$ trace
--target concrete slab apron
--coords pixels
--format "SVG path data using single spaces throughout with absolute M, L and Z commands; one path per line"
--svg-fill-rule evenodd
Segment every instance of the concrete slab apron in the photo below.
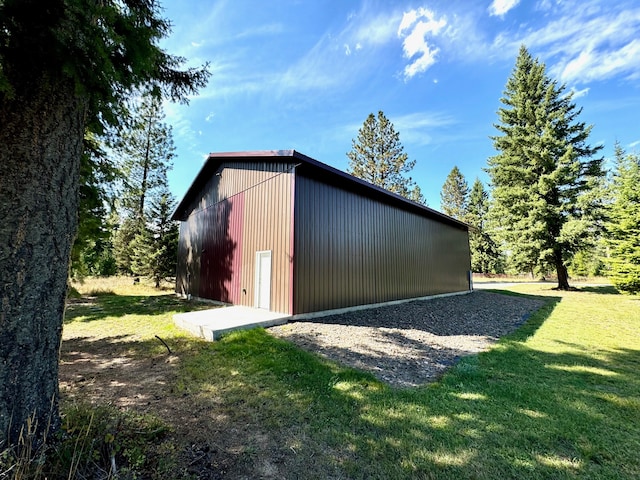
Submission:
M 235 330 L 261 327 L 265 328 L 286 323 L 292 317 L 287 314 L 243 306 L 230 306 L 178 314 L 174 315 L 173 319 L 177 326 L 209 341 L 215 340 L 225 333 Z

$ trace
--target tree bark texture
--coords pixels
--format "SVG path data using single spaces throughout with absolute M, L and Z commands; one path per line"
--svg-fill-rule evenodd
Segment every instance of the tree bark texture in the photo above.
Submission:
M 569 290 L 570 288 L 568 277 L 568 273 L 567 268 L 564 263 L 562 257 L 562 253 L 558 248 L 554 252 L 556 270 L 558 282 L 557 290 Z
M 73 84 L 58 82 L 52 85 L 43 80 L 27 91 L 18 91 L 12 99 L 0 99 L 0 260 L 0 450 L 7 445 L 16 445 L 22 429 L 27 433 L 27 422 L 31 424 L 31 441 L 38 443 L 59 426 L 58 401 L 58 360 L 67 288 L 70 250 L 77 229 L 77 194 L 84 125 L 85 103 L 76 95 Z

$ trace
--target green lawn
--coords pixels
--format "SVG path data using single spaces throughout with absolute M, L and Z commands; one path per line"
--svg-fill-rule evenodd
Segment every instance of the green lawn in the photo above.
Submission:
M 611 287 L 587 288 L 577 292 L 555 292 L 547 285 L 519 285 L 510 291 L 546 297 L 549 302 L 520 329 L 488 352 L 463 360 L 437 383 L 419 389 L 393 390 L 369 375 L 337 365 L 303 351 L 260 330 L 234 333 L 213 344 L 186 337 L 171 324 L 171 314 L 191 307 L 173 298 L 108 294 L 98 296 L 94 305 L 71 307 L 65 327 L 65 338 L 94 336 L 96 340 L 116 337 L 140 354 L 162 354 L 163 347 L 153 336 L 160 333 L 180 359 L 172 393 L 203 414 L 198 421 L 209 422 L 215 432 L 235 431 L 234 465 L 246 473 L 251 467 L 271 460 L 279 478 L 429 478 L 447 479 L 562 478 L 640 479 L 640 298 L 615 294 Z M 218 438 L 219 456 L 231 450 Z

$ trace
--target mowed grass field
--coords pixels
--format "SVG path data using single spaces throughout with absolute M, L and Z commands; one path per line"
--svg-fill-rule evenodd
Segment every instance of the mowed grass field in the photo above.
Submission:
M 464 359 L 437 382 L 421 388 L 400 390 L 390 388 L 369 375 L 332 363 L 258 330 L 231 334 L 212 344 L 189 337 L 172 325 L 172 313 L 195 308 L 167 293 L 161 294 L 146 287 L 127 284 L 97 287 L 89 282 L 77 287 L 83 297 L 68 309 L 63 338 L 114 343 L 114 351 L 127 351 L 136 356 L 162 355 L 165 348 L 154 336 L 162 336 L 178 359 L 169 390 L 175 401 L 184 400 L 185 419 L 197 423 L 197 431 L 211 430 L 211 468 L 220 468 L 221 478 L 272 478 L 437 479 L 495 479 L 518 478 L 543 479 L 640 479 L 640 298 L 616 294 L 612 287 L 583 287 L 580 291 L 556 292 L 548 285 L 518 285 L 506 294 L 543 296 L 548 302 L 515 333 L 501 341 L 489 351 Z M 186 467 L 180 470 L 180 445 L 174 445 L 175 462 L 171 463 L 172 475 L 190 478 Z M 161 465 L 141 465 L 141 472 L 150 478 L 167 476 Z M 189 436 L 173 436 L 171 441 L 189 445 Z M 62 410 L 74 408 L 69 402 Z

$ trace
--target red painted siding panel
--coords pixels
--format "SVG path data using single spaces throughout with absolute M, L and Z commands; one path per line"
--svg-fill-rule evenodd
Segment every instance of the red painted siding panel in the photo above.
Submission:
M 240 193 L 231 198 L 222 201 L 208 207 L 203 212 L 203 233 L 201 259 L 199 296 L 228 303 L 238 303 L 240 296 L 242 233 L 244 206 L 244 194 Z
M 204 298 L 242 305 L 254 306 L 255 258 L 257 251 L 270 250 L 272 255 L 271 309 L 287 313 L 291 311 L 291 289 L 293 265 L 291 249 L 293 241 L 291 218 L 293 214 L 292 164 L 288 163 L 234 161 L 222 163 L 219 167 L 218 174 L 212 176 L 186 209 L 188 213 L 181 223 L 177 280 L 176 288 L 178 292 Z

